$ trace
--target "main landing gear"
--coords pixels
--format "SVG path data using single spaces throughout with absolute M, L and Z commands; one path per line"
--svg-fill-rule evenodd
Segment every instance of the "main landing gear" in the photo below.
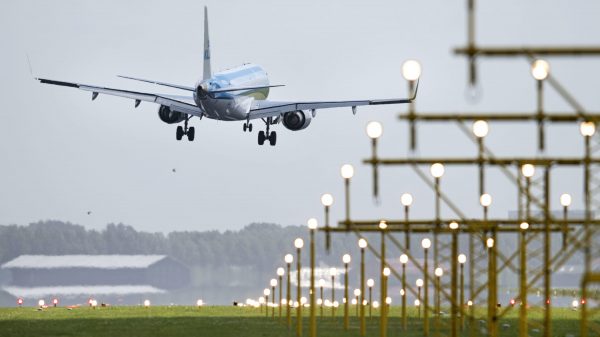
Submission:
M 188 135 L 187 136 L 188 141 L 193 141 L 195 136 L 195 128 L 193 127 L 189 127 L 188 129 L 188 122 L 191 117 L 187 116 L 184 122 L 184 127 L 180 126 L 177 127 L 176 132 L 176 138 L 179 142 L 183 137 L 184 135 Z
M 270 124 L 274 124 L 272 118 L 273 117 L 268 117 L 266 121 L 263 119 L 266 125 L 266 131 L 260 131 L 258 135 L 258 144 L 260 145 L 264 145 L 265 140 L 269 140 L 269 144 L 274 147 L 276 144 L 277 139 L 277 135 L 275 131 L 270 132 Z

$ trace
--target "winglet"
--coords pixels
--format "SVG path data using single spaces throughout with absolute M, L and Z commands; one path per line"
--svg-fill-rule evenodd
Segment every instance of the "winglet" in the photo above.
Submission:
M 27 53 L 26 56 L 28 64 L 29 70 L 31 77 L 37 80 L 33 74 L 32 68 L 29 56 Z
M 209 39 L 208 18 L 207 7 L 206 5 L 204 8 L 204 44 L 203 67 L 203 80 L 210 79 L 211 75 L 210 44 Z
M 414 101 L 412 100 L 416 99 L 419 85 L 419 81 L 420 79 L 421 78 L 417 79 L 417 81 L 413 95 L 410 99 L 410 101 Z

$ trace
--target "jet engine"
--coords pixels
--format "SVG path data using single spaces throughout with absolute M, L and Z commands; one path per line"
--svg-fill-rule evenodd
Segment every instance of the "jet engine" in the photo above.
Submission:
M 312 119 L 312 113 L 307 113 L 301 110 L 297 111 L 288 112 L 283 115 L 283 125 L 288 129 L 294 131 L 305 129 L 310 123 Z
M 172 110 L 171 108 L 167 106 L 161 105 L 158 111 L 159 118 L 164 122 L 168 124 L 173 124 L 181 122 L 185 120 L 186 116 L 186 115 L 180 112 Z

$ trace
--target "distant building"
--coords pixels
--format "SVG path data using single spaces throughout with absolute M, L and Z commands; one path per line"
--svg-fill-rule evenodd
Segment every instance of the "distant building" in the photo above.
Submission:
M 190 282 L 190 271 L 186 266 L 165 255 L 22 255 L 2 265 L 1 268 L 10 271 L 12 277 L 9 285 L 4 287 L 5 291 L 14 296 L 37 297 L 48 295 L 85 296 L 114 295 L 121 296 L 141 294 L 156 294 L 188 286 Z

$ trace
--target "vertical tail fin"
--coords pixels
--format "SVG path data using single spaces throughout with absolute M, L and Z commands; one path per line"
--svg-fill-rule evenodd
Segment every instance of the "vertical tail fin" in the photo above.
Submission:
M 209 33 L 208 24 L 208 19 L 207 8 L 205 5 L 204 10 L 204 44 L 203 67 L 203 81 L 211 77 L 211 73 L 210 50 Z

